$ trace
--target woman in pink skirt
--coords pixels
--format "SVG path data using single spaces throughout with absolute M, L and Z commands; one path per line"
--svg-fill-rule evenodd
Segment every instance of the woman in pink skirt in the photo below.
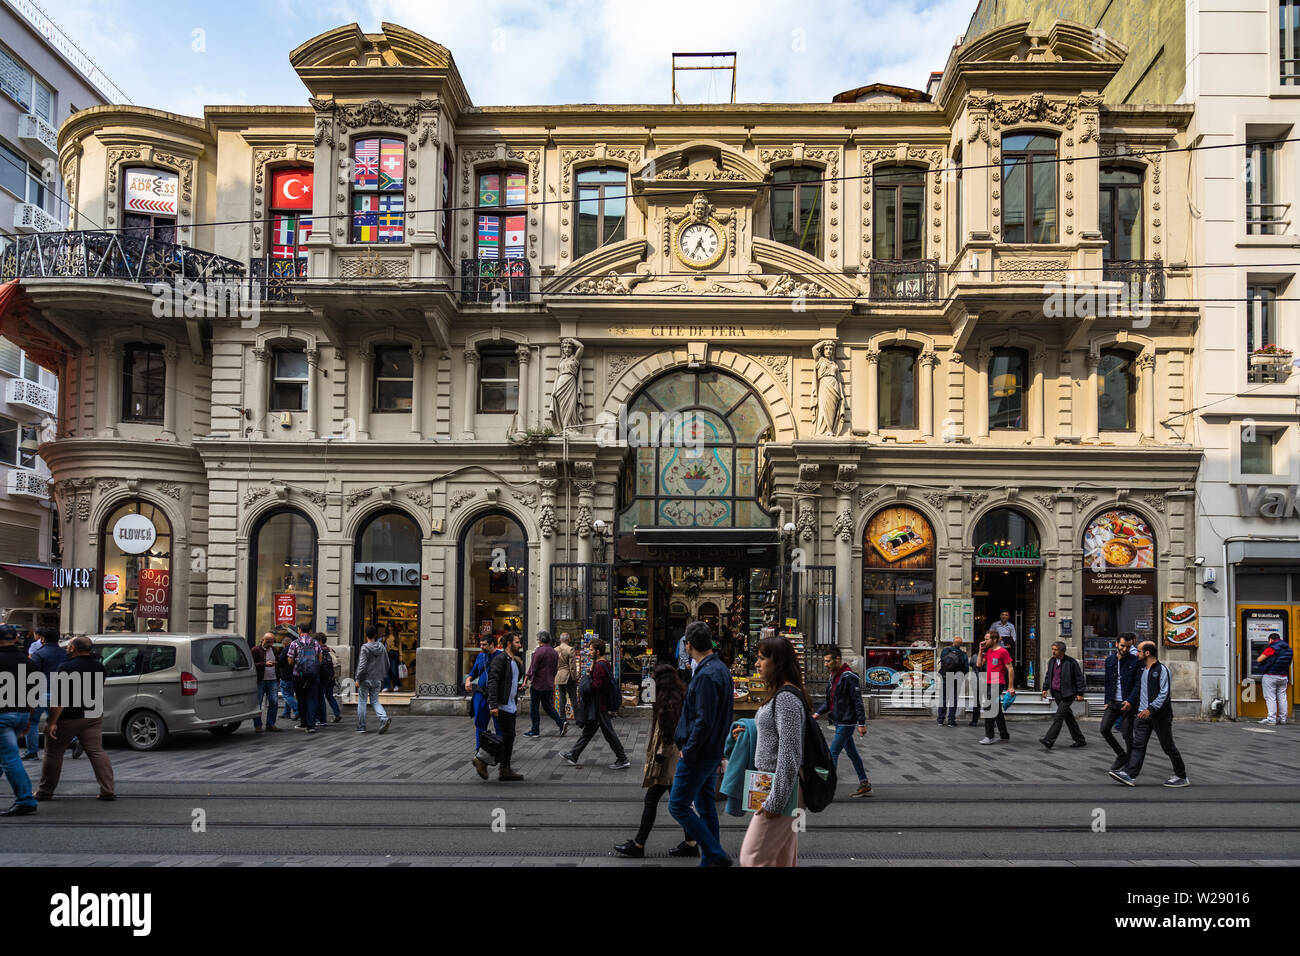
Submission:
M 797 835 L 793 813 L 802 760 L 806 706 L 796 651 L 786 637 L 776 636 L 762 640 L 757 647 L 757 667 L 769 690 L 769 699 L 756 714 L 755 769 L 774 775 L 770 794 L 751 820 L 740 851 L 740 865 L 746 867 L 794 867 L 797 859 Z

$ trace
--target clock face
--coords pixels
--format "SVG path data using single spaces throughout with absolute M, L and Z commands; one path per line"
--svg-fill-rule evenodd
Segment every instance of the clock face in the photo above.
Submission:
M 685 264 L 695 267 L 705 267 L 719 261 L 723 251 L 723 241 L 719 233 L 711 224 L 694 222 L 686 225 L 679 231 L 677 243 L 677 254 Z

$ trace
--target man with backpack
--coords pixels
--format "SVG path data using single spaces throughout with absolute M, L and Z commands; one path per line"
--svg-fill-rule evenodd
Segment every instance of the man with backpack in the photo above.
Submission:
M 327 643 L 327 636 L 322 632 L 316 632 L 315 638 L 319 646 L 320 658 L 320 676 L 318 696 L 316 700 L 317 712 L 317 721 L 322 724 L 326 722 L 326 703 L 328 702 L 333 712 L 333 723 L 341 722 L 341 711 L 335 695 L 334 688 L 336 677 L 336 665 L 335 658 Z
M 321 670 L 319 645 L 312 634 L 303 632 L 288 647 L 287 660 L 291 666 L 295 684 L 295 692 L 299 707 L 300 723 L 294 727 L 310 734 L 316 733 L 316 708 Z
M 288 657 L 288 650 L 293 639 L 286 631 L 276 630 L 276 636 L 281 646 L 277 656 L 277 674 L 280 684 L 280 694 L 284 702 L 285 710 L 281 717 L 287 719 L 297 718 L 299 707 L 294 691 L 295 682 L 293 672 L 293 666 Z
M 841 751 L 847 749 L 850 761 L 858 776 L 859 786 L 853 797 L 864 797 L 870 795 L 872 791 L 860 756 L 853 741 L 854 728 L 859 736 L 866 736 L 865 711 L 859 678 L 851 666 L 844 662 L 839 647 L 832 647 L 824 655 L 824 664 L 830 677 L 825 705 L 811 717 L 815 723 L 824 713 L 836 728 L 830 748 L 831 765 L 837 765 Z
M 957 706 L 962 686 L 969 671 L 969 659 L 963 648 L 963 639 L 959 636 L 955 636 L 950 645 L 942 652 L 938 676 L 941 692 L 941 697 L 937 723 L 942 727 L 945 723 L 952 727 L 957 726 L 956 721 Z
M 576 767 L 581 753 L 599 731 L 614 754 L 615 760 L 610 769 L 620 770 L 629 768 L 630 763 L 622 744 L 614 730 L 610 714 L 617 711 L 621 703 L 621 691 L 614 677 L 611 665 L 604 657 L 606 648 L 602 639 L 594 638 L 590 645 L 594 662 L 579 684 L 579 707 L 582 712 L 578 718 L 583 726 L 581 736 L 572 751 L 561 754 L 561 758 Z

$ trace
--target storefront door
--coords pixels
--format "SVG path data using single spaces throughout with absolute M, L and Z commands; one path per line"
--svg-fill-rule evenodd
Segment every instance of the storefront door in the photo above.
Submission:
M 1262 718 L 1268 715 L 1259 677 L 1259 666 L 1255 663 L 1261 652 L 1275 635 L 1280 635 L 1294 647 L 1300 628 L 1300 603 L 1279 603 L 1267 605 L 1237 605 L 1237 632 L 1236 647 L 1237 669 L 1237 715 L 1242 718 Z M 1296 668 L 1293 660 L 1288 696 L 1294 718 L 1294 707 L 1297 700 Z
M 368 626 L 373 625 L 378 629 L 379 639 L 390 651 L 396 650 L 398 664 L 406 667 L 406 677 L 397 679 L 393 688 L 400 692 L 413 692 L 416 685 L 415 663 L 419 632 L 419 588 L 392 588 L 386 589 L 359 587 L 356 592 L 357 620 L 353 637 L 354 662 Z M 390 665 L 393 659 L 390 652 Z
M 976 649 L 991 625 L 1000 620 L 1001 611 L 1010 611 L 1010 621 L 1015 627 L 1016 637 L 1012 651 L 1015 670 L 1015 685 L 1020 688 L 1034 687 L 1039 675 L 1037 616 L 1038 612 L 1038 595 L 1037 576 L 1034 572 L 993 568 L 978 568 L 975 573 L 973 590 L 975 631 L 970 637 Z

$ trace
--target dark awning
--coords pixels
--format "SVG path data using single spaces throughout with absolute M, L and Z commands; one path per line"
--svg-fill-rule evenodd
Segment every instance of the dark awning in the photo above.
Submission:
M 38 586 L 45 589 L 53 589 L 53 569 L 49 567 L 34 566 L 14 564 L 0 564 L 0 569 Z
M 779 531 L 775 528 L 635 527 L 634 532 L 636 544 L 657 545 L 733 546 L 740 545 L 773 545 L 779 543 Z

